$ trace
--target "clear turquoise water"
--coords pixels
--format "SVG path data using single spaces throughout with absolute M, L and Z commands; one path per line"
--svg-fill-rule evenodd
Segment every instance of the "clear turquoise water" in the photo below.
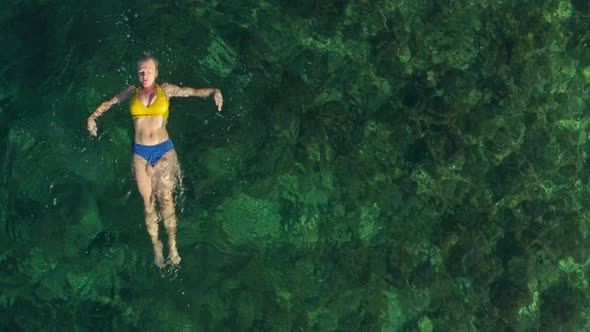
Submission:
M 0 147 L 0 331 L 580 331 L 588 329 L 588 196 L 588 83 L 590 79 L 588 4 L 581 1 L 376 1 L 230 2 L 210 1 L 52 2 L 39 1 L 8 1 L 0 11 Z M 144 51 L 160 59 L 160 79 L 185 86 L 222 88 L 225 98 L 224 112 L 217 115 L 213 100 L 173 99 L 169 127 L 184 173 L 184 189 L 178 203 L 178 243 L 182 261 L 180 269 L 159 271 L 152 263 L 152 250 L 143 222 L 142 204 L 129 168 L 132 125 L 126 106 L 115 107 L 98 119 L 99 139 L 89 138 L 85 120 L 98 104 L 135 81 L 134 65 Z

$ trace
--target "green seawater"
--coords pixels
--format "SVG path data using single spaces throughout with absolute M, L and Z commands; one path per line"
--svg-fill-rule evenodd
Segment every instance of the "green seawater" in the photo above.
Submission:
M 0 11 L 0 331 L 590 331 L 589 253 L 590 199 L 589 157 L 590 5 L 584 0 L 508 1 L 398 0 L 206 1 L 91 1 L 5 0 Z M 136 81 L 135 64 L 145 51 L 160 60 L 160 80 L 185 86 L 221 88 L 225 98 L 224 111 L 218 115 L 213 99 L 172 98 L 168 129 L 177 149 L 183 173 L 183 190 L 177 194 L 179 269 L 157 270 L 143 218 L 143 205 L 130 170 L 132 124 L 126 104 L 114 107 L 98 119 L 99 138 L 91 138 L 86 130 L 86 118 L 100 103 Z

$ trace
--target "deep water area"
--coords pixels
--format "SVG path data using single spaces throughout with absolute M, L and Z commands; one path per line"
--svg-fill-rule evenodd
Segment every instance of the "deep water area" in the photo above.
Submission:
M 0 15 L 0 331 L 441 331 L 590 331 L 590 185 L 590 2 L 581 0 L 511 1 L 426 0 L 94 1 L 5 0 Z M 92 138 L 86 129 L 87 119 L 99 104 L 137 81 L 136 63 L 145 52 L 160 60 L 158 81 L 186 86 L 220 88 L 226 101 L 220 114 L 211 98 L 172 98 L 168 126 L 183 172 L 183 189 L 177 193 L 179 268 L 156 268 L 151 243 L 144 223 L 143 204 L 130 168 L 133 127 L 127 104 L 115 106 L 98 119 L 98 137 Z

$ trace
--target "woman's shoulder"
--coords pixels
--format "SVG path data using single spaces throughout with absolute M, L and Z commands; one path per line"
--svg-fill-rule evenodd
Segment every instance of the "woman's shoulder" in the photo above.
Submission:
M 115 99 L 116 97 L 118 102 L 122 102 L 128 100 L 132 97 L 135 92 L 137 88 L 135 85 L 131 85 L 129 86 L 118 93 L 115 97 Z
M 179 91 L 180 87 L 176 85 L 172 84 L 168 82 L 163 82 L 160 86 L 167 96 L 176 96 L 178 91 Z
M 172 89 L 177 88 L 179 87 L 175 85 L 168 82 L 164 82 L 159 85 L 164 91 Z

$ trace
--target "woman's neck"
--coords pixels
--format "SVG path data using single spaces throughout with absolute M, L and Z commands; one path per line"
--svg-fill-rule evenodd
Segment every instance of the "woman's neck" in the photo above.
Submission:
M 156 83 L 153 83 L 153 84 L 147 87 L 143 87 L 142 85 L 142 91 L 149 93 L 157 90 L 157 86 Z

